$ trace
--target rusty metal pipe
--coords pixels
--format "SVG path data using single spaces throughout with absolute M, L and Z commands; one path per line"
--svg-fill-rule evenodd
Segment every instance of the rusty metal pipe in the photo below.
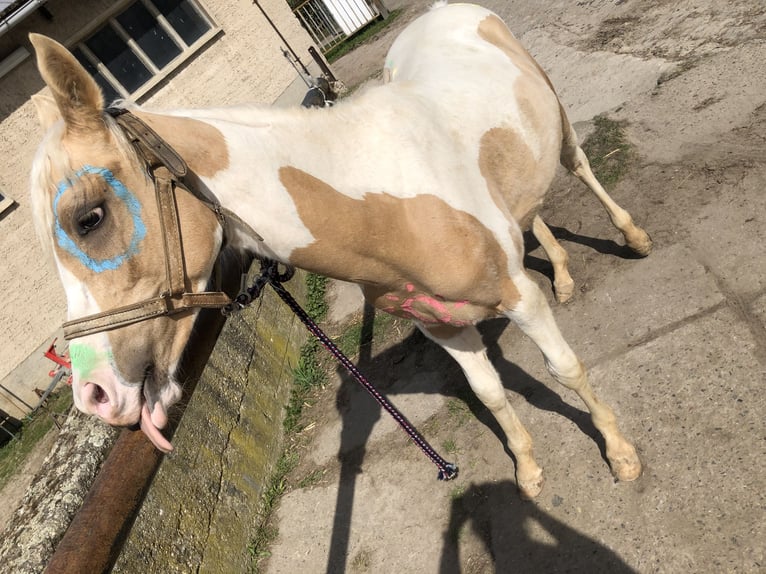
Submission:
M 141 432 L 124 430 L 103 465 L 81 508 L 75 516 L 44 572 L 52 574 L 69 574 L 83 572 L 95 573 L 109 572 L 114 564 L 163 456 Z

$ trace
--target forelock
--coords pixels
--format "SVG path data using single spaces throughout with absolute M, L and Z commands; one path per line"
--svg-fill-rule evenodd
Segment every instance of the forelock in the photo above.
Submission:
M 51 204 L 51 194 L 58 182 L 54 180 L 54 174 L 63 174 L 63 177 L 69 177 L 73 174 L 68 155 L 62 144 L 62 140 L 65 130 L 64 120 L 55 123 L 46 133 L 34 156 L 30 176 L 31 206 L 35 228 L 38 238 L 46 253 L 52 254 L 52 232 L 53 216 Z

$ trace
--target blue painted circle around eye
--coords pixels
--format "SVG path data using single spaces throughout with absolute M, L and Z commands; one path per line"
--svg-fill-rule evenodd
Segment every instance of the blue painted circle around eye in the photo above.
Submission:
M 144 238 L 146 234 L 146 229 L 141 216 L 141 204 L 137 199 L 114 175 L 110 170 L 86 165 L 76 172 L 72 179 L 67 178 L 58 184 L 56 195 L 53 202 L 55 236 L 60 247 L 77 258 L 87 268 L 97 273 L 118 268 L 127 260 L 138 252 L 138 245 Z M 93 174 L 101 176 L 106 183 L 114 192 L 115 196 L 124 202 L 132 218 L 134 228 L 130 243 L 124 252 L 111 258 L 103 259 L 94 259 L 81 250 L 68 234 L 64 230 L 59 222 L 58 206 L 61 196 L 72 187 L 74 181 L 86 174 Z

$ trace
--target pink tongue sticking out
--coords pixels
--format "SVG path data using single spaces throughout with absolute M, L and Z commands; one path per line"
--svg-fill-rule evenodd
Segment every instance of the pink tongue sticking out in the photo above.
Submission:
M 140 424 L 140 428 L 156 447 L 156 448 L 165 453 L 171 452 L 173 448 L 169 441 L 163 436 L 160 430 L 153 420 L 154 419 L 163 426 L 167 423 L 167 418 L 159 404 L 156 404 L 153 415 L 149 410 L 148 405 L 144 402 L 141 413 Z

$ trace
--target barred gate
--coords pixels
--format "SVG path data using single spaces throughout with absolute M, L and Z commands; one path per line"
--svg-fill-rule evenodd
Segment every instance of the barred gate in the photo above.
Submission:
M 293 10 L 294 13 L 319 48 L 325 53 L 330 49 L 379 16 L 379 12 L 373 3 L 365 0 L 306 0 Z

